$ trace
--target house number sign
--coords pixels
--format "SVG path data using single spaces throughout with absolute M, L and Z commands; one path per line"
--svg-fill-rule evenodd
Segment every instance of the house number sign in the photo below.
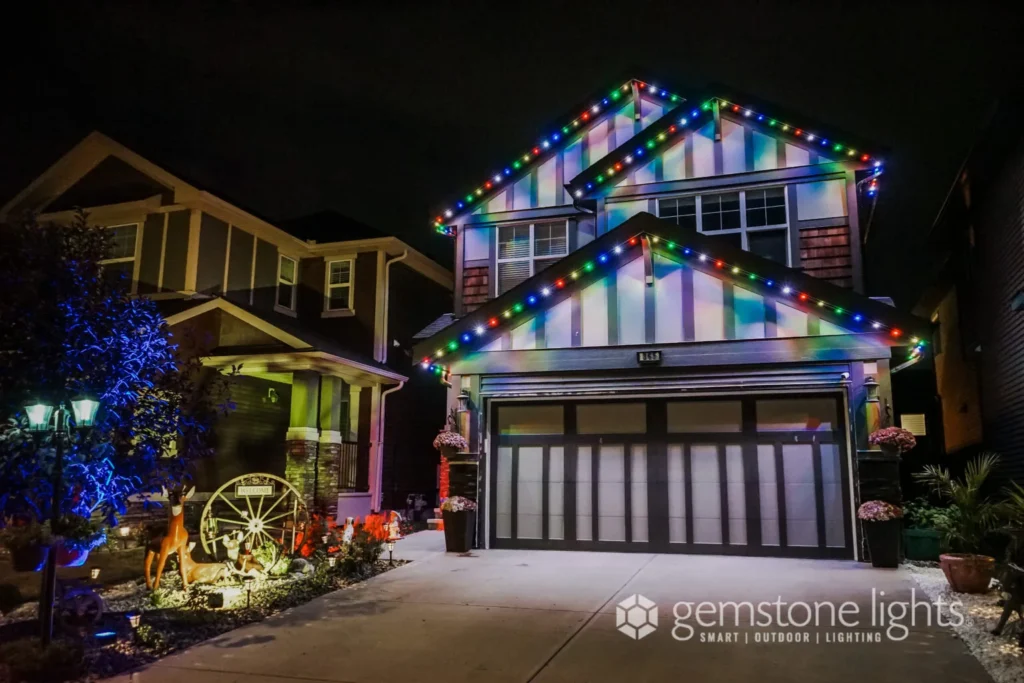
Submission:
M 637 351 L 637 362 L 641 365 L 660 365 L 662 360 L 661 351 Z

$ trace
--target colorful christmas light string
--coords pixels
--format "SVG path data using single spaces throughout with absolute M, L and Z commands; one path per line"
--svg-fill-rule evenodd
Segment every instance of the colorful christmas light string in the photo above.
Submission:
M 474 190 L 459 198 L 433 219 L 432 224 L 439 233 L 450 236 L 455 233 L 445 222 L 457 213 L 478 203 L 504 186 L 506 180 L 527 166 L 548 155 L 570 139 L 573 133 L 610 108 L 632 90 L 634 83 L 647 94 L 655 96 L 674 104 L 684 101 L 681 96 L 659 87 L 636 79 L 631 79 L 594 103 L 558 130 L 544 137 L 534 146 L 512 161 L 501 170 L 495 173 Z
M 526 295 L 523 300 L 512 304 L 500 314 L 468 324 L 457 324 L 463 331 L 434 352 L 434 357 L 424 357 L 420 364 L 422 368 L 447 377 L 451 368 L 436 361 L 448 354 L 466 348 L 475 341 L 485 343 L 493 340 L 488 338 L 488 332 L 505 325 L 519 324 L 520 315 L 568 284 L 594 272 L 598 266 L 616 263 L 618 257 L 639 245 L 642 238 L 647 237 L 652 245 L 706 265 L 707 270 L 715 269 L 729 273 L 736 279 L 756 283 L 776 293 L 779 298 L 798 302 L 807 307 L 814 306 L 865 328 L 865 332 L 885 333 L 893 339 L 900 339 L 904 332 L 897 327 L 873 320 L 862 314 L 831 303 L 785 283 L 781 285 L 773 280 L 720 259 L 705 251 L 699 251 L 649 233 L 637 233 L 609 250 L 600 252 L 594 260 L 587 261 L 584 265 Z M 916 359 L 923 353 L 926 342 L 918 337 L 910 337 L 909 342 L 912 348 L 907 359 Z

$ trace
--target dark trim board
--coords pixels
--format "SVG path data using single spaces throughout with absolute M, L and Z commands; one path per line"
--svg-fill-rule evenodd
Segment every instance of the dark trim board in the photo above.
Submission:
M 670 433 L 666 417 L 669 398 L 617 397 L 616 402 L 646 404 L 646 431 L 642 433 L 578 434 L 576 406 L 601 402 L 597 400 L 550 402 L 495 402 L 492 407 L 489 489 L 489 548 L 506 548 L 743 555 L 778 557 L 846 559 L 854 558 L 855 534 L 850 506 L 850 476 L 846 437 L 846 416 L 841 409 L 842 401 L 834 394 L 790 394 L 786 398 L 817 398 L 831 401 L 835 411 L 829 431 L 757 431 L 756 401 L 777 397 L 755 394 L 678 400 L 694 404 L 710 400 L 740 401 L 742 409 L 740 432 Z M 803 471 L 814 480 L 814 510 L 804 510 L 803 519 L 809 514 L 816 524 L 816 546 L 788 546 L 784 445 L 810 445 L 813 472 Z M 694 531 L 694 445 L 713 446 L 713 455 L 705 455 L 705 463 L 718 473 L 721 543 L 697 543 Z M 601 482 L 601 446 L 621 446 L 623 455 L 622 493 L 624 541 L 600 540 L 601 495 L 610 482 Z M 540 448 L 542 469 L 540 503 L 541 539 L 518 539 L 520 450 L 525 447 Z M 498 430 L 500 410 L 510 406 L 561 405 L 564 433 L 557 435 L 501 435 Z M 844 547 L 827 546 L 826 488 L 823 479 L 822 444 L 834 445 L 839 451 Z M 778 545 L 762 544 L 761 493 L 762 476 L 757 447 L 771 446 L 778 511 Z M 670 543 L 669 499 L 669 447 L 681 447 L 685 517 L 685 541 Z M 635 446 L 644 446 L 646 457 L 647 541 L 633 542 L 638 531 L 633 525 L 633 463 Z M 550 539 L 550 470 L 551 448 L 563 450 L 563 539 Z M 590 450 L 590 540 L 577 540 L 578 457 L 581 446 Z M 497 449 L 511 448 L 510 476 L 509 537 L 497 537 Z M 731 538 L 730 495 L 742 495 L 746 528 L 745 539 Z M 739 446 L 743 473 L 742 486 L 730 488 L 728 446 Z

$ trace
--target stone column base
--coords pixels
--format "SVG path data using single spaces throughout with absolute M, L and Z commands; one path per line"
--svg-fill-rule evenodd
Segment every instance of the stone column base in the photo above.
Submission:
M 316 499 L 320 506 L 324 507 L 329 515 L 333 517 L 337 513 L 338 503 L 341 449 L 341 436 L 340 432 L 324 431 L 321 435 L 316 466 Z
M 317 457 L 319 444 L 317 440 L 294 440 L 288 439 L 286 443 L 286 459 L 285 478 L 302 496 L 304 502 L 308 509 L 315 512 L 315 493 Z

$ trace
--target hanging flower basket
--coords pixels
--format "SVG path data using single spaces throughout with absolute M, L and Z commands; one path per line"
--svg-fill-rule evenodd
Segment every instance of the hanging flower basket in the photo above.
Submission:
M 913 434 L 907 430 L 895 427 L 887 427 L 871 433 L 868 438 L 869 444 L 879 446 L 883 452 L 890 453 L 897 455 L 904 453 L 911 450 L 916 447 L 916 440 Z
M 459 452 L 468 448 L 468 444 L 465 438 L 457 432 L 446 429 L 438 433 L 434 440 L 433 446 L 440 451 L 443 457 L 450 459 Z

